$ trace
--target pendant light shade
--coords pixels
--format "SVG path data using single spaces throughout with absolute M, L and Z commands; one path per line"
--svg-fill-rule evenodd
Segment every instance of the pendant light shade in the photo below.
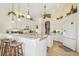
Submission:
M 31 18 L 30 13 L 29 15 L 29 10 L 28 8 L 28 13 L 26 17 L 29 19 Z
M 20 21 L 20 3 L 18 3 L 18 19 L 16 20 Z
M 14 14 L 13 12 L 12 14 L 12 18 L 11 23 L 15 23 L 14 18 Z M 14 3 L 12 3 L 12 11 L 14 12 Z
M 21 21 L 21 19 L 19 18 L 16 20 Z
M 14 3 L 12 3 L 12 9 L 11 7 L 12 10 L 8 12 L 9 17 L 11 15 L 17 16 L 16 15 L 16 14 L 14 10 Z
M 11 23 L 15 23 L 14 19 L 13 21 L 12 19 Z
M 46 14 L 46 4 L 44 7 L 44 14 Z
M 47 18 L 51 18 L 51 14 L 47 13 L 46 10 L 47 7 L 45 3 L 44 7 L 44 11 L 43 18 L 44 20 L 47 16 Z
M 28 4 L 28 11 L 27 9 L 28 12 L 26 16 L 27 19 L 31 19 L 31 17 L 29 9 L 29 2 Z
M 26 19 L 28 19 L 32 18 L 31 17 L 28 13 L 26 17 L 28 18 Z
M 46 3 L 44 6 L 44 10 L 43 19 L 47 18 L 46 17 Z
M 22 20 L 20 19 L 25 17 L 23 13 L 22 15 L 20 8 L 21 10 L 20 3 L 18 3 L 18 12 L 17 17 L 18 19 L 16 20 L 20 21 Z

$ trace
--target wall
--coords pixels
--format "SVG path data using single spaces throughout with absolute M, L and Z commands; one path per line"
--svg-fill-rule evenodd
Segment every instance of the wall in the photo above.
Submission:
M 5 32 L 5 30 L 9 27 L 10 21 L 9 17 L 7 15 L 8 10 L 9 6 L 6 4 L 0 4 L 0 32 Z

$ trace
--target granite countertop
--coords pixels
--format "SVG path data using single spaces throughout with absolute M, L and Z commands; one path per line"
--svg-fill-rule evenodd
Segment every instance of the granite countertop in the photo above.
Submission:
M 35 39 L 39 39 L 37 38 L 43 39 L 47 37 L 47 35 L 43 35 L 35 33 L 28 33 L 26 34 L 11 34 L 14 35 L 19 36 L 24 38 Z
M 32 39 L 36 39 L 40 38 L 41 40 L 47 37 L 47 35 L 43 35 L 36 33 L 38 32 L 27 30 L 19 30 L 15 29 L 14 31 L 14 29 L 12 30 L 8 31 L 12 33 L 7 33 L 14 36 L 18 36 L 19 37 Z

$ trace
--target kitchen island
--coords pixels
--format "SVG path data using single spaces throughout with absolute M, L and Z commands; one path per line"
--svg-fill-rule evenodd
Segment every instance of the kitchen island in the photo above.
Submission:
M 45 35 L 40 35 L 33 33 L 35 34 L 31 33 L 33 34 L 28 33 L 30 34 L 1 34 L 0 37 L 4 38 L 8 38 L 11 39 L 16 40 L 23 43 L 22 47 L 23 45 L 23 52 L 24 56 L 46 56 L 47 54 L 47 45 L 48 47 L 47 42 L 47 37 L 49 36 Z

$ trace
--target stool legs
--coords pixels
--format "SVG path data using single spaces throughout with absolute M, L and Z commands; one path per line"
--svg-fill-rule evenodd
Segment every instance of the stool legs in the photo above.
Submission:
M 19 57 L 20 55 L 23 56 L 23 54 L 22 43 L 19 47 L 19 52 L 18 50 Z
M 22 48 L 17 47 L 19 46 L 13 47 L 13 45 L 10 49 L 10 54 L 8 55 L 13 56 L 23 56 L 23 53 Z
M 9 48 L 10 50 L 9 46 L 10 48 L 10 43 L 6 42 L 5 44 L 4 51 L 4 56 L 8 56 L 9 54 Z
M 19 56 L 23 56 L 23 52 L 22 45 L 17 46 L 17 49 L 16 49 L 18 53 L 16 54 Z
M 12 56 L 16 56 L 16 51 L 17 53 L 16 48 L 16 47 L 11 46 L 10 49 L 10 54 L 8 55 Z

